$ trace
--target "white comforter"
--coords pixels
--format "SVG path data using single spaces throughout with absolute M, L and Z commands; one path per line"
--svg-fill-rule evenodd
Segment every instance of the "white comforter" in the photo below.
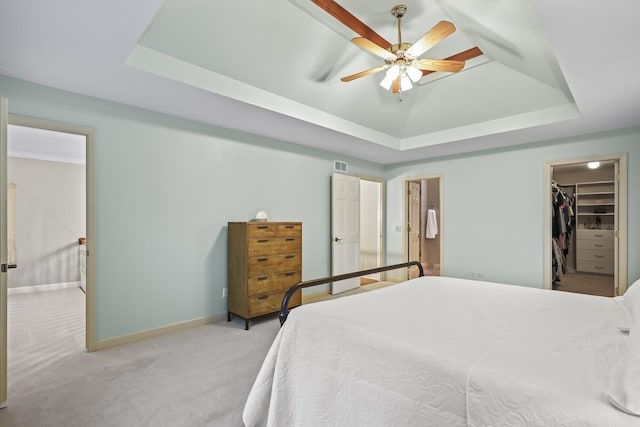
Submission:
M 625 336 L 616 327 L 628 324 L 628 315 L 614 299 L 439 277 L 424 277 L 373 292 L 295 308 L 273 343 L 246 403 L 243 418 L 247 426 L 586 426 L 638 426 L 640 419 L 615 410 L 605 398 L 608 370 L 624 350 Z

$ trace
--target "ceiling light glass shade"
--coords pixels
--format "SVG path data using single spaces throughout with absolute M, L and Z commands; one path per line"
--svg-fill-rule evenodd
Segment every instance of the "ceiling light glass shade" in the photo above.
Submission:
M 415 83 L 419 81 L 421 79 L 422 75 L 422 71 L 415 67 L 415 66 L 411 66 L 406 68 L 406 72 L 410 79 Z
M 397 65 L 392 65 L 394 66 L 390 67 L 386 74 L 386 78 L 391 78 L 389 79 L 393 80 L 399 76 L 400 72 L 400 67 Z
M 390 77 L 386 77 L 380 82 L 380 86 L 387 90 L 389 90 L 394 79 L 388 78 Z
M 412 87 L 411 79 L 408 77 L 406 73 L 403 73 L 400 78 L 400 90 L 404 92 L 410 90 Z
M 590 169 L 596 169 L 600 166 L 600 162 L 596 161 L 592 162 L 588 162 L 588 164 L 587 164 Z
M 385 78 L 380 82 L 380 86 L 387 90 L 389 90 L 390 89 L 393 82 L 398 76 L 400 72 L 400 67 L 397 65 L 392 65 L 386 73 Z
M 389 68 L 384 78 L 379 85 L 389 91 L 395 79 L 399 79 L 399 91 L 403 92 L 411 89 L 413 85 L 411 81 L 417 82 L 422 76 L 422 72 L 418 69 L 414 67 L 406 67 L 395 64 Z

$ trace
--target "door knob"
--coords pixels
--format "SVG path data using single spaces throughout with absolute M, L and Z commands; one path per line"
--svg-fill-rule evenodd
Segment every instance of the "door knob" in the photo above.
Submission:
M 344 240 L 343 239 L 335 237 L 334 241 L 337 242 Z

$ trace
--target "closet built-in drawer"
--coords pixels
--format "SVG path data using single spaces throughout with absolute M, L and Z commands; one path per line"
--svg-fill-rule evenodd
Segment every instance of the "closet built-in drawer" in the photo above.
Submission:
M 577 233 L 576 237 L 577 239 L 598 240 L 613 240 L 614 236 L 614 230 L 599 230 L 581 229 L 577 229 Z
M 279 254 L 296 253 L 301 251 L 301 238 L 296 236 L 285 236 L 287 237 L 253 238 L 248 239 L 248 256 L 252 257 L 257 256 Z
M 247 277 L 250 277 L 269 274 L 301 270 L 301 253 L 300 252 L 293 254 L 266 256 L 261 256 L 248 258 Z
M 594 250 L 613 251 L 614 249 L 614 240 L 593 240 L 581 239 L 577 240 L 576 247 L 582 249 Z
M 301 271 L 292 271 L 290 272 L 280 273 L 250 277 L 248 280 L 248 295 L 250 296 L 285 290 L 301 282 Z
M 263 314 L 272 313 L 280 310 L 285 291 L 258 296 L 248 297 L 248 316 L 255 316 Z M 301 289 L 292 295 L 289 303 L 289 307 L 297 306 L 301 304 Z
M 614 261 L 614 252 L 610 250 L 599 250 L 581 249 L 577 249 L 576 254 L 576 260 L 595 261 L 613 263 Z
M 614 274 L 614 263 L 610 262 L 591 261 L 579 260 L 578 258 L 576 269 L 581 272 L 586 272 L 608 274 Z

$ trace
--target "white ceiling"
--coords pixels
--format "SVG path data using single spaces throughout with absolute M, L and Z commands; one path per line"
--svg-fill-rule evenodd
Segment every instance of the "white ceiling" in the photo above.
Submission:
M 86 137 L 83 135 L 72 134 L 43 129 L 34 128 L 14 125 L 8 125 L 8 156 L 13 157 L 26 158 L 80 164 L 86 164 Z
M 232 2 L 197 0 L 94 0 L 22 1 L 0 0 L 0 74 L 190 119 L 341 153 L 385 164 L 505 146 L 640 125 L 640 81 L 637 77 L 640 3 L 633 1 L 600 2 L 535 0 L 405 0 L 408 10 L 402 24 L 403 40 L 413 42 L 440 20 L 452 21 L 458 30 L 421 57 L 444 58 L 476 45 L 486 53 L 457 74 L 436 73 L 424 78 L 419 86 L 398 97 L 377 86 L 383 75 L 367 76 L 346 84 L 338 78 L 380 65 L 380 60 L 349 42 L 356 35 L 308 0 L 245 0 Z M 339 0 L 340 4 L 393 44 L 397 41 L 395 22 L 389 11 L 398 1 Z

